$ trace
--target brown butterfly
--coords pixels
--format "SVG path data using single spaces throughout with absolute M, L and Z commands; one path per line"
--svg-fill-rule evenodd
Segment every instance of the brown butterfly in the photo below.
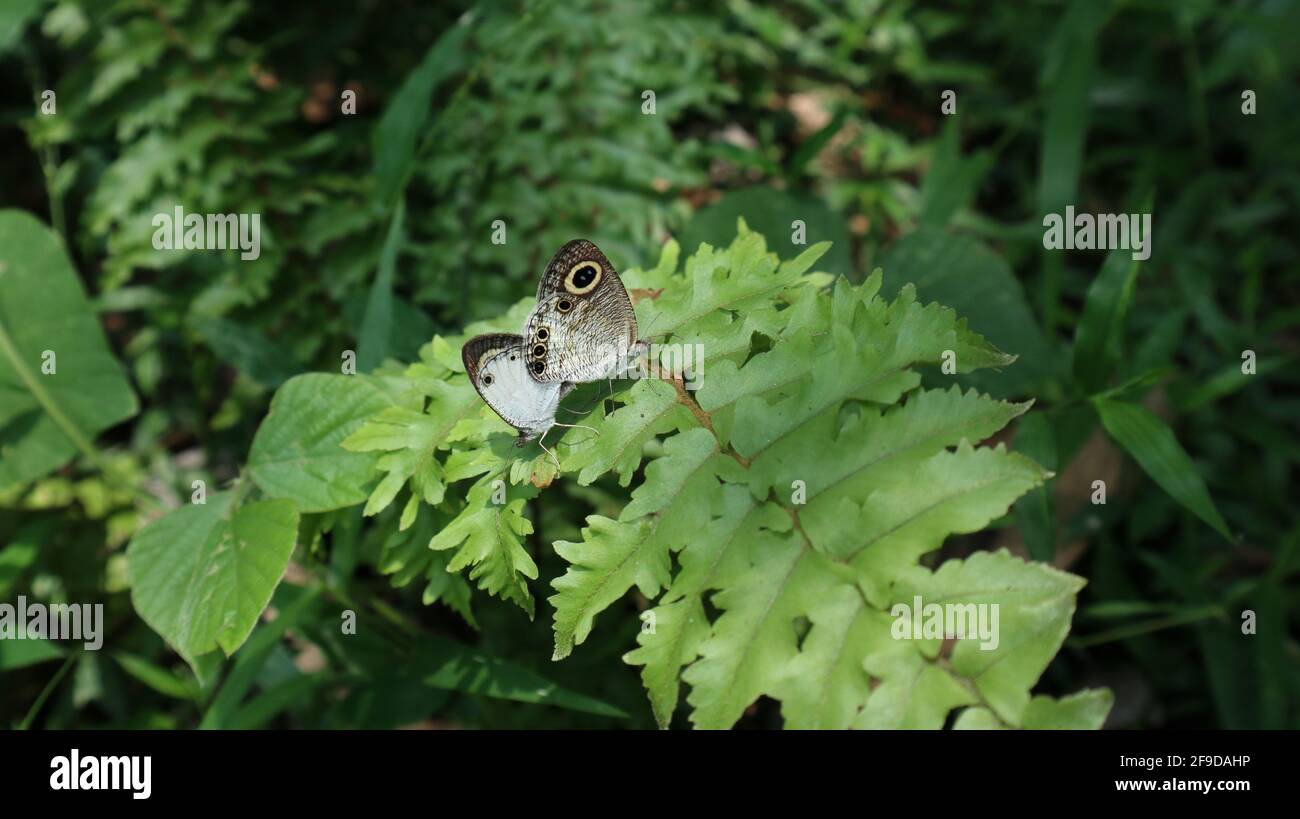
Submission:
M 538 291 L 537 304 L 524 326 L 527 373 L 539 383 L 586 383 L 615 375 L 621 363 L 639 352 L 637 319 L 628 294 L 612 264 L 593 242 L 577 238 L 567 243 L 556 252 L 543 274 Z

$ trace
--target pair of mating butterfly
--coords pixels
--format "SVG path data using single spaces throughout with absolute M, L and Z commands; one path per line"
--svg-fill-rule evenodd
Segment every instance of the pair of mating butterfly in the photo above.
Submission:
M 558 423 L 555 418 L 560 400 L 578 384 L 614 377 L 629 358 L 642 352 L 645 343 L 638 341 L 638 327 L 632 303 L 614 268 L 593 242 L 579 239 L 568 242 L 551 258 L 538 288 L 537 304 L 525 323 L 523 335 L 498 333 L 475 336 L 462 347 L 462 357 L 469 380 L 489 407 L 519 432 L 518 447 L 541 435 L 540 446 L 551 426 L 577 426 Z

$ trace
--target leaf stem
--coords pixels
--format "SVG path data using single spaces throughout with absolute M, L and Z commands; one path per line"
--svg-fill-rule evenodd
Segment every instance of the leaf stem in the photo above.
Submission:
M 47 683 L 17 728 L 17 730 L 28 730 L 36 716 L 57 687 L 83 649 L 79 646 L 67 657 L 61 667 Z
M 709 413 L 703 410 L 687 391 L 681 378 L 671 378 L 667 379 L 673 386 L 676 391 L 679 403 L 683 404 L 706 429 L 717 438 Z M 743 466 L 748 467 L 751 462 L 729 447 L 724 447 L 723 452 L 733 458 Z

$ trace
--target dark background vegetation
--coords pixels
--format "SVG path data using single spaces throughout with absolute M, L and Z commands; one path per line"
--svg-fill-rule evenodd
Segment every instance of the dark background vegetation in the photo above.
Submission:
M 1104 684 L 1117 693 L 1111 727 L 1300 727 L 1296 617 L 1298 550 L 1300 243 L 1300 5 L 1287 0 L 876 2 L 271 2 L 5 0 L 0 11 L 0 206 L 27 209 L 60 232 L 142 401 L 141 414 L 100 438 L 101 449 L 134 483 L 109 482 L 86 462 L 0 496 L 0 597 L 106 602 L 106 651 L 0 670 L 0 718 L 6 725 L 195 727 L 203 718 L 183 665 L 135 615 L 124 587 L 123 548 L 138 526 L 184 500 L 195 477 L 217 486 L 236 476 L 276 386 L 298 371 L 336 370 L 341 350 L 355 349 L 395 197 L 406 198 L 405 240 L 396 265 L 392 356 L 407 361 L 432 335 L 499 312 L 530 292 L 550 252 L 575 235 L 595 239 L 620 268 L 652 266 L 670 234 L 690 253 L 700 241 L 729 242 L 740 214 L 788 257 L 791 220 L 805 220 L 809 242 L 835 240 L 821 268 L 857 279 L 881 265 L 888 292 L 914 280 L 923 299 L 949 303 L 1020 362 L 979 386 L 1005 397 L 1036 398 L 1038 411 L 1009 436 L 1058 475 L 989 532 L 947 544 L 945 556 L 1001 544 L 1086 577 L 1072 635 L 1040 684 L 1047 694 Z M 361 557 L 351 587 L 391 611 L 397 640 L 436 634 L 620 708 L 628 718 L 428 688 L 377 659 L 378 672 L 265 705 L 247 724 L 285 726 L 647 727 L 653 723 L 634 668 L 620 662 L 639 626 L 633 601 L 621 602 L 578 654 L 552 665 L 546 604 L 532 624 L 510 605 L 476 595 L 478 629 L 375 570 L 375 534 L 358 520 L 331 536 L 351 539 Z M 1141 265 L 1114 374 L 1099 384 L 1071 356 L 1082 306 L 1106 256 L 1102 251 L 1044 252 L 1041 222 L 1048 211 L 1136 212 L 1153 203 L 1154 255 Z M 1235 538 L 1227 540 L 1173 500 L 1101 432 L 1086 396 L 1117 385 L 1166 420 L 1190 455 Z M 180 202 L 190 211 L 262 213 L 262 259 L 242 264 L 234 254 L 153 254 L 151 216 Z M 597 487 L 548 500 L 531 546 L 544 583 L 564 569 L 544 543 L 569 535 L 600 494 Z M 265 691 L 314 661 L 304 641 L 272 639 L 250 692 Z M 395 176 L 371 150 L 383 116 L 408 117 L 413 172 Z M 426 60 L 430 105 L 416 114 L 386 111 L 403 83 Z M 761 701 L 740 725 L 776 727 L 780 714 Z M 301 573 L 328 569 L 329 547 L 294 564 Z M 57 117 L 35 115 L 44 88 L 57 91 Z M 1261 633 L 1242 639 L 1241 610 L 1257 612 Z M 357 91 L 357 115 L 339 113 L 343 89 Z M 1240 375 L 1242 351 L 1257 353 L 1258 374 Z M 957 114 L 940 114 L 943 90 L 957 91 Z M 1097 479 L 1109 487 L 1105 506 L 1088 503 Z M 508 226 L 505 246 L 488 241 L 496 219 Z M 1242 90 L 1256 92 L 1257 114 L 1242 114 Z M 656 115 L 641 113 L 645 89 L 656 92 Z

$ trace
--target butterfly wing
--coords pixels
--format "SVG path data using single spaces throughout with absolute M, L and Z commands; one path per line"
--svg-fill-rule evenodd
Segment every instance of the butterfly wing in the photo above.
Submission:
M 554 424 L 559 401 L 573 386 L 568 384 L 539 382 L 530 377 L 525 368 L 525 354 L 522 336 L 511 334 L 485 334 L 469 339 L 462 348 L 462 360 L 471 383 L 488 406 L 526 439 L 536 436 Z
M 614 267 L 593 242 L 580 239 L 567 242 L 550 261 L 539 284 L 538 303 L 525 325 L 524 332 L 528 374 L 539 383 L 596 381 L 610 374 L 637 341 L 638 328 L 631 301 Z

